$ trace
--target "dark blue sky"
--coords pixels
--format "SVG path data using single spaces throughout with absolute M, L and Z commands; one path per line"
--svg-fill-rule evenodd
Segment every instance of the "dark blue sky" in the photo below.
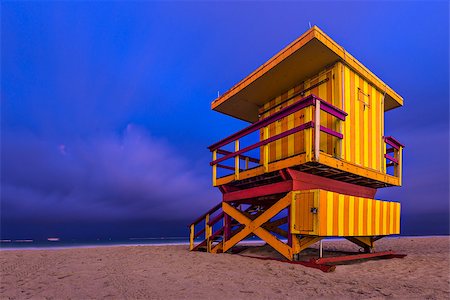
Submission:
M 449 2 L 297 2 L 232 2 L 228 3 L 184 2 L 131 2 L 3 2 L 1 6 L 1 227 L 3 238 L 41 238 L 53 235 L 78 238 L 177 235 L 186 234 L 186 223 L 220 200 L 220 193 L 211 187 L 208 145 L 243 127 L 245 123 L 211 111 L 210 104 L 219 91 L 224 92 L 309 28 L 308 22 L 317 25 L 405 98 L 405 107 L 386 114 L 386 134 L 395 136 L 406 145 L 404 156 L 404 187 L 381 190 L 376 197 L 401 201 L 403 232 L 407 234 L 449 233 Z

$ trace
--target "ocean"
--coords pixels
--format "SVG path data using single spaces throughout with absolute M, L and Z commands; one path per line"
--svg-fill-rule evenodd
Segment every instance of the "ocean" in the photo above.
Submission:
M 34 240 L 30 239 L 10 240 L 4 239 L 0 241 L 0 250 L 8 250 L 27 249 L 31 250 L 36 249 L 77 248 L 107 246 L 123 246 L 130 245 L 128 246 L 145 245 L 185 245 L 189 244 L 189 239 L 186 237 L 152 237 L 148 238 L 132 238 L 117 240 L 109 239 L 101 240 L 103 239 L 91 240 L 77 240 L 73 239 L 69 240 L 60 239 L 46 240 Z

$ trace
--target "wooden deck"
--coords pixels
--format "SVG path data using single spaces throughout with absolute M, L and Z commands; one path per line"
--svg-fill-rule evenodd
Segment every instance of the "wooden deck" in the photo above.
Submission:
M 400 185 L 399 178 L 388 174 L 384 174 L 377 171 L 368 169 L 333 157 L 328 154 L 320 152 L 319 161 L 308 160 L 305 153 L 274 162 L 268 164 L 267 169 L 263 165 L 250 169 L 241 171 L 238 176 L 233 174 L 216 179 L 215 187 L 227 184 L 239 186 L 246 185 L 251 182 L 254 183 L 269 183 L 275 179 L 279 174 L 274 172 L 288 168 L 345 182 L 373 188 L 379 188 Z

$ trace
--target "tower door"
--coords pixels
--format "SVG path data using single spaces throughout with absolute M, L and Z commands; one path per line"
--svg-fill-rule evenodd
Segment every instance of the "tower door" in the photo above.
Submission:
M 314 231 L 314 219 L 317 212 L 317 208 L 315 208 L 315 199 L 316 193 L 313 191 L 304 192 L 296 193 L 293 200 L 292 219 L 294 232 L 306 234 Z

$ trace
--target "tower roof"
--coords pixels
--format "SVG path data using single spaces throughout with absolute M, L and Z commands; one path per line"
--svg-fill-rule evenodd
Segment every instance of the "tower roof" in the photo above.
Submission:
M 386 92 L 385 103 L 385 112 L 403 105 L 403 98 L 399 95 L 374 74 L 316 26 L 314 26 L 254 71 L 212 102 L 211 109 L 250 122 L 256 122 L 258 118 L 258 111 L 261 106 L 272 99 L 319 72 L 327 66 L 339 61 L 344 63 L 380 90 Z

